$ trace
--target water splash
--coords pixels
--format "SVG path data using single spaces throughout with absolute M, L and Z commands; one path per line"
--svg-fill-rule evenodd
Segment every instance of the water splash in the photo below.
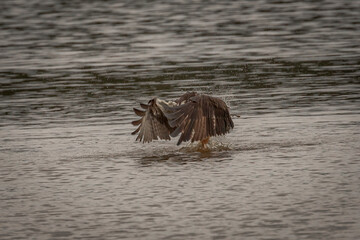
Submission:
M 217 152 L 228 151 L 232 150 L 232 144 L 229 142 L 227 142 L 224 136 L 217 136 L 219 137 L 214 137 L 209 140 L 208 144 L 204 145 L 204 146 L 199 142 L 189 143 L 184 147 L 182 147 L 179 151 L 187 153 L 198 152 L 202 153 L 213 152 Z

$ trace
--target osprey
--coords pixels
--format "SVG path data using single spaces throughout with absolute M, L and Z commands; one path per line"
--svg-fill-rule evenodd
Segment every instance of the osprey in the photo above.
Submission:
M 223 135 L 229 132 L 234 125 L 230 115 L 228 107 L 224 101 L 219 98 L 193 92 L 187 92 L 178 99 L 174 101 L 166 101 L 155 98 L 151 99 L 147 104 L 140 103 L 142 110 L 134 108 L 134 113 L 142 118 L 131 123 L 138 127 L 132 134 L 138 134 L 136 141 L 149 142 L 153 140 L 161 139 L 170 140 L 170 136 L 175 137 L 181 133 L 177 145 L 187 141 L 200 141 L 203 147 L 208 143 L 210 137 L 219 135 Z

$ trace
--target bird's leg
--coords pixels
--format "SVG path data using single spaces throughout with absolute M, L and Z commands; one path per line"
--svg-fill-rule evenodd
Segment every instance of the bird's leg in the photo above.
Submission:
M 202 148 L 205 148 L 206 144 L 208 144 L 210 137 L 208 137 L 206 138 L 202 140 L 201 139 Z

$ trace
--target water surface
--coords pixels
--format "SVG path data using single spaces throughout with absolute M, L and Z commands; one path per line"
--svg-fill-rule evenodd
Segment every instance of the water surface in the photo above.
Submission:
M 360 26 L 358 1 L 228 1 L 221 3 L 174 1 L 152 1 L 140 3 L 109 1 L 6 1 L 1 2 L 0 23 L 0 197 L 0 239 L 300 239 L 360 239 L 360 150 Z M 176 140 L 155 142 L 148 144 L 136 143 L 131 122 L 137 118 L 132 111 L 133 107 L 156 96 L 172 100 L 186 91 L 197 91 L 221 97 L 240 118 L 234 117 L 235 129 L 226 136 L 213 139 L 211 152 L 196 152 L 193 145 L 176 146 Z

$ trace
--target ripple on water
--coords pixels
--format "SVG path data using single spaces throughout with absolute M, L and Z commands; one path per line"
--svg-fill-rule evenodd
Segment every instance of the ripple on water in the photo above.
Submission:
M 357 1 L 245 1 L 219 2 L 210 4 L 206 1 L 182 2 L 153 1 L 148 3 L 110 1 L 48 1 L 2 0 L 0 58 L 0 218 L 2 239 L 61 239 L 65 238 L 132 239 L 359 239 L 359 124 L 359 5 Z M 136 118 L 132 111 L 133 107 L 156 96 L 165 99 L 173 99 L 187 91 L 197 91 L 218 96 L 225 100 L 234 116 L 235 129 L 224 137 L 214 138 L 207 150 L 200 149 L 197 143 L 176 146 L 176 140 L 155 142 L 148 144 L 137 143 L 130 133 L 134 130 L 130 122 Z

